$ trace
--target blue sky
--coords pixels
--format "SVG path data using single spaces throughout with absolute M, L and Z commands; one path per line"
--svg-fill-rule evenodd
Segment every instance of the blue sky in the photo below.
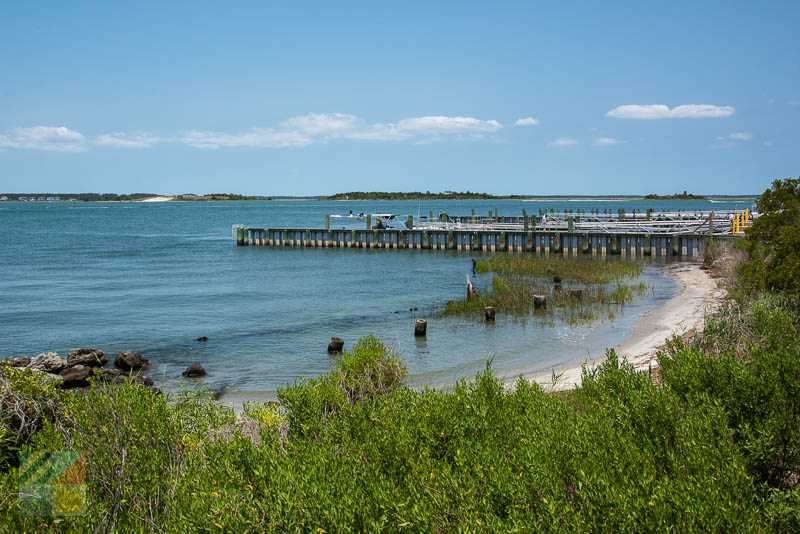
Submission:
M 774 179 L 800 175 L 800 2 L 552 2 L 458 2 L 281 2 L 135 2 L 4 2 L 0 7 L 0 192 L 229 192 L 272 195 L 324 194 L 353 190 L 469 190 L 503 194 L 621 194 L 690 192 L 729 194 L 759 193 Z

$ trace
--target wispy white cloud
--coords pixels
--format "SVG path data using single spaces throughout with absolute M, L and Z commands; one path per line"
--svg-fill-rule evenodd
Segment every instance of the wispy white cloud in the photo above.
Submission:
M 744 132 L 736 132 L 738 133 L 733 133 L 723 136 L 716 137 L 714 141 L 711 145 L 711 148 L 726 148 L 734 146 L 744 142 L 750 141 L 753 137 L 752 134 Z
M 470 117 L 428 116 L 407 118 L 394 123 L 379 123 L 369 124 L 356 116 L 338 113 L 324 114 L 310 113 L 283 121 L 279 129 L 267 128 L 256 128 L 241 134 L 193 131 L 185 135 L 182 140 L 185 144 L 200 148 L 217 148 L 233 146 L 245 146 L 275 148 L 295 146 L 304 146 L 333 139 L 347 139 L 377 141 L 397 141 L 410 140 L 417 144 L 431 144 L 449 137 L 459 139 L 477 139 L 501 129 L 502 125 L 497 120 L 483 120 Z
M 62 126 L 35 126 L 26 128 L 14 128 L 7 130 L 8 134 L 0 134 L 0 149 L 33 149 L 62 152 L 79 152 L 85 149 L 85 139 L 82 134 Z
M 794 99 L 789 101 L 789 105 L 796 106 L 800 106 L 800 100 L 796 99 Z
M 595 139 L 592 143 L 593 146 L 610 146 L 627 143 L 627 141 L 621 140 L 615 138 L 607 137 L 600 137 Z
M 763 143 L 764 146 L 770 147 L 774 146 L 774 142 L 771 140 L 765 140 Z
M 557 148 L 563 148 L 578 145 L 579 141 L 571 137 L 561 137 L 552 141 L 547 144 L 548 147 Z
M 97 136 L 94 140 L 94 144 L 100 146 L 104 146 L 124 148 L 149 148 L 160 139 L 145 132 L 135 132 L 131 133 L 121 132 L 116 132 Z
M 535 126 L 540 124 L 540 120 L 530 117 L 526 117 L 528 118 L 521 118 L 517 120 L 514 124 L 517 126 Z
M 752 134 L 748 133 L 740 132 L 738 133 L 734 133 L 724 136 L 717 137 L 714 141 L 748 141 L 752 139 Z
M 480 132 L 494 132 L 499 130 L 503 127 L 497 120 L 482 120 L 471 117 L 464 117 L 458 116 L 454 117 L 442 116 L 425 116 L 421 117 L 403 119 L 397 123 L 397 128 L 401 131 L 417 133 L 457 133 Z
M 232 134 L 219 132 L 194 130 L 184 134 L 181 140 L 184 144 L 198 148 L 217 149 L 225 147 L 287 148 L 307 146 L 313 142 L 311 137 L 295 131 L 278 131 L 268 128 L 254 128 L 245 132 Z
M 432 144 L 446 139 L 463 140 L 477 140 L 487 138 L 504 127 L 497 120 L 484 120 L 471 117 L 437 115 L 405 118 L 396 122 L 371 124 L 354 115 L 339 113 L 309 113 L 304 115 L 289 118 L 275 127 L 255 127 L 241 132 L 226 132 L 203 130 L 191 130 L 164 138 L 157 137 L 147 132 L 115 132 L 98 135 L 91 140 L 91 145 L 100 147 L 135 148 L 148 148 L 159 142 L 176 142 L 197 148 L 216 149 L 231 147 L 277 148 L 302 147 L 337 139 L 380 141 L 409 141 L 415 144 Z M 37 126 L 29 128 L 14 128 L 0 135 L 0 149 L 36 149 L 69 152 L 83 151 L 90 145 L 83 135 L 64 127 Z
M 732 106 L 721 106 L 701 104 L 692 104 L 682 105 L 672 108 L 662 104 L 644 105 L 630 104 L 620 106 L 607 112 L 606 116 L 610 117 L 628 119 L 657 119 L 680 118 L 718 118 L 729 117 L 736 111 Z
M 309 113 L 305 115 L 291 118 L 285 121 L 282 125 L 285 130 L 301 132 L 310 135 L 331 135 L 342 134 L 357 129 L 362 125 L 362 121 L 355 116 L 346 114 L 336 113 L 325 114 Z

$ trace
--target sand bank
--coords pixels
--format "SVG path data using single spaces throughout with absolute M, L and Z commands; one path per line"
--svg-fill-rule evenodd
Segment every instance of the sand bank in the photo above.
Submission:
M 154 196 L 156 197 L 151 197 L 145 198 L 140 200 L 140 202 L 164 202 L 171 201 L 175 198 L 174 197 L 168 196 Z
M 664 306 L 645 315 L 635 329 L 633 335 L 615 348 L 618 355 L 623 356 L 639 370 L 647 370 L 651 365 L 656 366 L 655 362 L 657 351 L 665 345 L 665 341 L 675 335 L 680 336 L 703 328 L 707 316 L 717 310 L 723 301 L 725 295 L 706 271 L 700 269 L 700 264 L 674 264 L 667 267 L 668 274 L 676 279 L 682 286 L 681 292 Z M 556 383 L 552 382 L 553 372 L 531 375 L 527 378 L 555 391 L 568 390 L 580 385 L 583 365 L 589 367 L 598 365 L 606 358 L 602 355 L 562 369 L 555 369 L 554 374 L 559 377 Z M 509 385 L 517 380 L 508 380 Z

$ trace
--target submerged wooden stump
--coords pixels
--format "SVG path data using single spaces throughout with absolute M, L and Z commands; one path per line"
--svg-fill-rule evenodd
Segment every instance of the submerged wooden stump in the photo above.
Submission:
M 487 321 L 494 321 L 495 319 L 495 308 L 493 307 L 485 307 L 484 309 L 486 322 Z
M 581 299 L 583 294 L 583 290 L 581 289 L 570 289 L 570 297 L 577 299 Z
M 328 353 L 340 353 L 343 351 L 344 341 L 343 339 L 336 337 L 331 337 L 328 347 Z
M 547 299 L 546 295 L 534 295 L 533 299 L 534 301 L 534 308 L 545 308 L 547 304 Z
M 554 277 L 553 275 L 553 282 L 558 285 L 559 284 L 561 284 L 562 280 L 562 279 L 559 275 L 555 275 Z
M 425 319 L 416 319 L 415 324 L 414 335 L 419 337 L 420 336 L 426 336 L 427 322 Z

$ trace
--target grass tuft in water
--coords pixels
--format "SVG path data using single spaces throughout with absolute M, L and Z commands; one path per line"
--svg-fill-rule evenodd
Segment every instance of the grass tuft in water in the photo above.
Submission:
M 650 287 L 646 284 L 633 280 L 641 274 L 642 266 L 633 262 L 593 260 L 589 261 L 551 257 L 495 256 L 477 262 L 477 271 L 483 273 L 492 272 L 496 273 L 489 284 L 478 286 L 478 295 L 472 298 L 449 302 L 443 311 L 444 315 L 470 315 L 481 316 L 485 307 L 494 307 L 497 312 L 523 318 L 532 314 L 551 319 L 559 319 L 573 325 L 607 318 L 612 321 L 615 316 L 614 308 L 631 302 L 635 297 L 646 293 Z M 534 295 L 544 295 L 548 298 L 546 307 L 537 309 L 534 305 Z M 556 284 L 552 279 L 558 275 L 562 283 Z

